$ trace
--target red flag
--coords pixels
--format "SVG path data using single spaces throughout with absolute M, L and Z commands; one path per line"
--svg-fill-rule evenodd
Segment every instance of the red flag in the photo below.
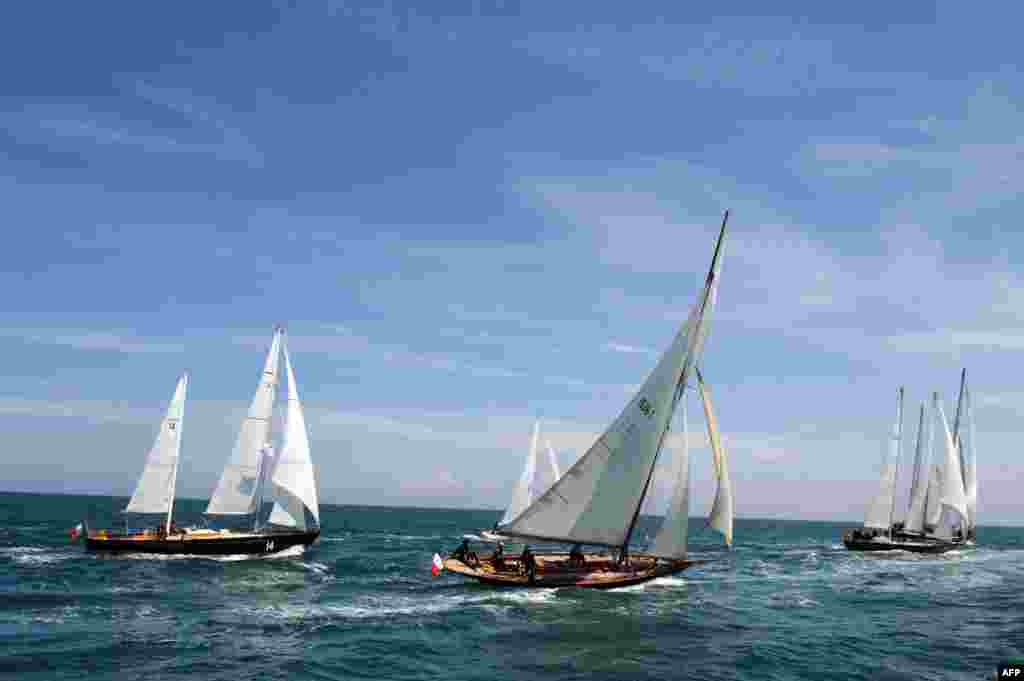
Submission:
M 445 569 L 443 562 L 440 557 L 436 552 L 433 557 L 432 566 L 431 571 L 433 576 L 437 576 L 441 571 Z
M 76 540 L 80 532 L 82 531 L 83 527 L 82 523 L 79 523 L 77 526 L 70 529 L 70 539 L 72 542 Z

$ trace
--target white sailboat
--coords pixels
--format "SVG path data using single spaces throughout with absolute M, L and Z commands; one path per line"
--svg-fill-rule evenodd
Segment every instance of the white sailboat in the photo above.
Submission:
M 516 515 L 499 523 L 496 529 L 501 535 L 523 540 L 599 546 L 617 550 L 617 556 L 601 553 L 585 556 L 577 547 L 566 557 L 559 554 L 536 556 L 527 548 L 517 561 L 508 561 L 498 552 L 486 563 L 471 559 L 466 543 L 442 564 L 448 569 L 485 582 L 514 585 L 614 587 L 637 583 L 682 570 L 694 563 L 686 558 L 685 523 L 688 476 L 679 474 L 679 493 L 673 492 L 675 512 L 654 540 L 655 552 L 630 555 L 630 541 L 672 418 L 703 350 L 709 316 L 715 302 L 728 212 L 726 212 L 704 287 L 696 306 L 645 382 L 617 418 L 582 457 L 551 486 Z M 717 443 L 720 496 L 714 522 L 731 533 L 732 498 L 724 452 Z M 705 407 L 710 415 L 710 399 L 705 391 Z M 716 433 L 712 417 L 708 426 Z
M 319 536 L 319 506 L 306 428 L 282 328 L 276 328 L 257 390 L 240 430 L 236 443 L 206 510 L 207 516 L 215 520 L 252 517 L 252 529 L 174 528 L 171 521 L 187 376 L 181 378 L 145 469 L 126 511 L 134 513 L 166 513 L 166 520 L 157 532 L 119 534 L 105 531 L 87 533 L 87 547 L 97 550 L 209 555 L 260 554 L 277 552 L 296 545 L 309 545 Z M 283 440 L 276 456 L 271 439 L 271 422 L 278 379 L 279 357 L 283 353 L 288 394 Z M 260 525 L 263 496 L 268 487 L 275 502 L 267 526 Z

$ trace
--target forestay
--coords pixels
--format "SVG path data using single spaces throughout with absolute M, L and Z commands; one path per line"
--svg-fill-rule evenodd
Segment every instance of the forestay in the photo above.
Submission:
M 685 391 L 679 399 L 682 425 L 682 441 L 681 450 L 674 455 L 672 477 L 676 482 L 664 520 L 649 551 L 652 555 L 673 559 L 686 557 L 687 551 L 688 527 L 689 512 L 690 468 L 688 445 L 688 427 L 686 407 L 686 396 Z
M 287 386 L 287 403 L 283 439 L 271 480 L 271 488 L 275 503 L 269 521 L 274 524 L 291 526 L 306 530 L 306 512 L 307 508 L 319 527 L 319 512 L 317 491 L 306 425 L 287 348 L 283 347 L 284 364 Z
M 933 438 L 933 420 L 925 417 L 925 405 L 922 403 L 914 467 L 914 474 L 905 529 L 911 532 L 923 532 L 925 520 L 925 508 L 928 495 L 929 475 Z
M 724 230 L 724 224 L 694 324 L 684 324 L 647 379 L 619 416 L 594 444 L 560 479 L 517 517 L 499 527 L 501 533 L 526 537 L 623 547 L 626 542 L 636 513 L 644 496 L 653 466 L 674 409 L 679 386 L 684 385 L 699 341 L 703 338 L 703 317 L 714 298 Z
M 888 439 L 883 455 L 878 490 L 870 503 L 865 518 L 864 527 L 887 530 L 891 527 L 892 514 L 892 506 L 895 493 L 896 473 L 901 446 L 902 434 L 902 388 L 899 394 L 897 409 L 897 417 L 892 431 Z
M 278 361 L 282 332 L 279 328 L 275 333 L 256 392 L 247 415 L 243 422 L 234 448 L 206 510 L 206 514 L 250 514 L 256 512 L 260 500 L 257 496 L 260 477 L 261 459 L 269 442 L 270 428 L 278 376 Z
M 147 457 L 145 466 L 131 498 L 125 510 L 130 513 L 153 514 L 170 514 L 173 502 L 179 457 L 185 400 L 187 391 L 188 377 L 187 373 L 182 375 L 177 383 L 172 399 L 161 423 L 153 445 Z

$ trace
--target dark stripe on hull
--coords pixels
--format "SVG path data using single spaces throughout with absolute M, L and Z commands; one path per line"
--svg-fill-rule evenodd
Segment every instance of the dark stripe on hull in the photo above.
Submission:
M 137 540 L 114 536 L 105 538 L 86 537 L 86 549 L 101 552 L 134 553 L 177 555 L 217 556 L 246 554 L 253 555 L 263 555 L 274 554 L 294 546 L 311 544 L 319 537 L 319 529 L 309 532 L 277 532 L 245 537 L 218 537 L 197 539 L 153 539 Z
M 848 550 L 855 551 L 875 552 L 896 550 L 900 548 L 896 543 L 886 542 L 879 542 L 868 540 L 864 541 L 852 540 L 848 540 L 844 539 L 844 544 Z
M 913 541 L 902 541 L 898 540 L 889 543 L 869 541 L 843 540 L 847 550 L 872 552 L 900 550 L 925 554 L 941 554 L 957 548 L 963 546 L 962 542 L 950 542 L 939 540 L 928 539 Z

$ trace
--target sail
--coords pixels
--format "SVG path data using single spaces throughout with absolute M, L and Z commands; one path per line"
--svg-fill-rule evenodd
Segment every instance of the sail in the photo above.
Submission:
M 145 466 L 125 511 L 131 513 L 156 514 L 169 514 L 173 503 L 175 483 L 179 457 L 184 408 L 187 390 L 188 377 L 187 373 L 181 376 L 160 426 L 154 443 L 148 454 Z
M 926 530 L 929 527 L 933 529 L 938 526 L 940 518 L 942 514 L 941 496 L 943 468 L 938 464 L 931 464 L 927 493 L 925 520 Z
M 902 387 L 899 394 L 897 409 L 897 417 L 892 431 L 888 439 L 883 457 L 880 474 L 879 487 L 867 510 L 864 523 L 864 527 L 888 530 L 892 523 L 892 507 L 895 494 L 896 473 L 902 436 Z
M 287 348 L 282 347 L 287 385 L 287 406 L 281 450 L 277 458 L 271 479 L 271 489 L 276 503 L 269 519 L 271 523 L 293 526 L 302 529 L 306 528 L 305 509 L 309 511 L 319 526 L 318 496 L 305 421 Z
M 530 505 L 533 501 L 532 488 L 537 467 L 536 452 L 539 434 L 539 421 L 535 423 L 531 438 L 531 442 L 524 469 L 513 493 L 512 498 L 501 520 L 501 524 L 511 521 Z
M 914 475 L 910 498 L 910 504 L 905 525 L 906 530 L 912 532 L 923 532 L 925 521 L 925 510 L 928 493 L 929 477 L 928 473 L 933 441 L 933 420 L 925 417 L 925 405 L 922 403 L 914 468 Z
M 242 423 L 238 437 L 230 458 L 224 469 L 206 510 L 206 514 L 252 514 L 258 509 L 259 500 L 257 496 L 263 452 L 269 441 L 270 429 L 278 372 L 278 362 L 281 334 L 279 329 L 275 334 L 266 359 L 262 375 L 247 416 Z
M 941 505 L 959 514 L 965 525 L 968 519 L 967 503 L 961 471 L 959 454 L 954 444 L 947 419 L 936 394 L 935 405 L 943 430 L 945 449 L 945 455 L 941 461 L 942 471 L 942 485 L 940 493 L 940 501 Z
M 500 526 L 501 533 L 533 538 L 623 547 L 627 542 L 635 516 L 645 495 L 650 476 L 677 400 L 679 387 L 685 383 L 696 350 L 704 335 L 703 318 L 714 299 L 724 231 L 724 223 L 704 289 L 702 302 L 679 331 L 646 380 L 618 417 L 581 458 L 550 488 L 514 519 Z
M 556 481 L 561 477 L 556 454 L 552 447 L 550 442 L 546 440 L 546 449 L 551 472 L 550 484 L 544 484 L 543 481 L 538 486 L 541 492 Z
M 664 520 L 649 551 L 653 555 L 665 558 L 676 559 L 685 557 L 687 553 L 688 523 L 689 517 L 689 479 L 690 467 L 688 449 L 688 425 L 686 415 L 685 391 L 680 401 L 680 408 L 682 424 L 682 440 L 681 451 L 677 452 L 673 459 L 673 477 L 676 482 Z
M 961 434 L 959 442 L 961 454 L 964 461 L 966 503 L 968 526 L 972 528 L 976 526 L 976 521 L 978 497 L 977 465 L 976 456 L 976 435 L 971 394 L 969 389 L 965 387 L 964 402 L 964 417 L 967 430 Z
M 714 469 L 718 484 L 716 495 L 708 521 L 710 526 L 723 534 L 725 541 L 728 546 L 732 545 L 734 511 L 733 494 L 726 453 L 722 444 L 711 400 L 710 392 L 704 382 L 699 369 L 697 373 L 699 387 L 703 403 L 713 458 Z

